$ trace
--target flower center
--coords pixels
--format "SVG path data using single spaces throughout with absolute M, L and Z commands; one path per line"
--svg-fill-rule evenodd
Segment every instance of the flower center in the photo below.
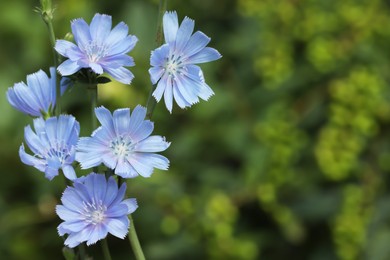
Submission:
M 57 144 L 49 148 L 46 152 L 46 158 L 55 159 L 53 160 L 58 160 L 58 161 L 61 165 L 65 163 L 70 156 L 70 149 L 66 144 L 61 142 L 62 143 L 57 143 Z
M 128 137 L 127 137 L 120 136 L 113 140 L 112 139 L 110 146 L 111 150 L 114 154 L 115 155 L 119 157 L 127 157 L 132 152 L 133 148 L 132 146 L 133 146 L 132 140 Z
M 85 50 L 84 50 L 88 58 L 89 62 L 94 63 L 98 62 L 100 59 L 104 57 L 108 54 L 107 47 L 101 44 L 96 43 L 95 41 L 91 41 L 85 48 Z
M 177 58 L 173 53 L 171 56 L 166 58 L 166 61 L 164 67 L 168 75 L 175 77 L 176 73 L 180 73 L 182 66 L 181 56 L 177 56 Z
M 107 207 L 102 203 L 104 202 L 100 201 L 98 203 L 93 200 L 92 203 L 84 202 L 86 201 L 83 202 L 84 206 L 84 212 L 81 214 L 83 215 L 86 222 L 95 225 L 102 223 L 105 219 L 106 215 L 105 214 Z

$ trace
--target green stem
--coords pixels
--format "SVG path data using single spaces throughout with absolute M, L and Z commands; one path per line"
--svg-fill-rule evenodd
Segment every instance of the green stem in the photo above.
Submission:
M 51 19 L 48 19 L 47 23 L 46 23 L 48 27 L 49 32 L 49 36 L 52 48 L 53 53 L 54 65 L 57 69 L 59 61 L 57 53 L 55 49 L 54 49 L 56 41 L 56 39 L 53 24 Z
M 85 244 L 83 243 L 81 243 L 78 247 L 79 249 L 80 259 L 85 260 L 83 259 L 87 259 L 86 254 Z
M 98 90 L 97 85 L 91 85 L 87 87 L 90 93 L 91 105 L 91 123 L 92 131 L 94 131 L 97 127 L 97 119 L 95 115 L 95 109 L 97 106 Z
M 102 241 L 101 239 L 101 244 L 103 252 L 104 258 L 106 260 L 110 260 L 112 259 L 111 256 L 108 245 L 107 240 L 108 239 L 103 239 Z
M 44 4 L 42 0 L 41 3 L 41 15 L 43 20 L 47 26 L 49 34 L 49 37 L 53 54 L 53 63 L 56 69 L 57 69 L 58 66 L 60 61 L 57 53 L 55 49 L 54 49 L 56 41 L 55 33 L 53 25 L 53 16 L 54 10 L 50 7 L 52 6 L 51 1 L 46 1 Z M 60 81 L 58 77 L 57 76 L 56 85 L 56 102 L 55 115 L 58 116 L 61 114 L 61 104 L 60 99 L 61 95 L 60 90 Z
M 98 92 L 98 88 L 96 83 L 91 83 L 88 87 L 88 89 L 90 93 L 90 97 L 91 103 L 90 101 L 91 107 L 91 126 L 93 132 L 97 127 L 98 123 L 97 122 L 97 118 L 95 115 L 95 109 L 97 106 Z M 93 171 L 96 173 L 98 172 L 98 168 L 97 167 L 93 167 Z
M 136 260 L 145 260 L 145 257 L 140 244 L 136 231 L 134 223 L 134 221 L 131 214 L 129 215 L 130 221 L 130 226 L 129 235 L 128 237 L 134 253 Z
M 49 31 L 50 40 L 52 48 L 53 53 L 54 65 L 56 69 L 57 69 L 59 62 L 59 58 L 57 53 L 55 49 L 54 50 L 55 45 L 56 37 L 55 39 L 55 34 L 53 26 L 52 19 L 49 19 L 47 23 L 46 23 L 48 27 Z M 59 77 L 56 77 L 56 100 L 55 115 L 58 116 L 61 114 L 61 94 L 60 81 Z
M 167 4 L 168 0 L 160 0 L 159 7 L 158 18 L 157 22 L 156 43 L 157 47 L 161 46 L 163 43 L 163 16 L 166 11 Z M 147 108 L 147 118 L 151 119 L 154 110 L 157 103 L 155 99 L 152 95 L 156 87 L 156 85 L 152 85 L 151 88 L 148 98 L 146 106 Z

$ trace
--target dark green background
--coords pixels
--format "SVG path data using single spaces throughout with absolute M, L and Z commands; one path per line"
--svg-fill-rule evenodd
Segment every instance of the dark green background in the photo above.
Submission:
M 216 93 L 208 102 L 201 102 L 186 110 L 174 109 L 172 116 L 160 102 L 153 117 L 156 134 L 165 136 L 173 145 L 163 154 L 171 160 L 170 171 L 156 171 L 150 179 L 136 178 L 129 181 L 129 195 L 138 199 L 139 207 L 133 216 L 147 259 L 272 259 L 353 260 L 358 259 L 381 260 L 390 259 L 390 192 L 389 188 L 390 154 L 390 107 L 389 103 L 390 57 L 390 3 L 384 0 L 192 0 L 188 1 L 170 0 L 167 10 L 177 10 L 180 21 L 185 15 L 194 18 L 196 30 L 201 30 L 213 39 L 209 45 L 219 50 L 223 56 L 222 60 L 202 65 L 206 80 Z M 60 222 L 54 211 L 65 185 L 61 177 L 48 182 L 39 171 L 20 163 L 18 149 L 23 139 L 23 128 L 33 120 L 13 109 L 5 99 L 6 89 L 39 69 L 48 70 L 52 60 L 52 53 L 45 25 L 33 10 L 39 1 L 0 1 L 0 83 L 1 88 L 0 117 L 0 259 L 61 259 L 62 238 L 57 235 L 56 227 Z M 140 41 L 131 53 L 137 65 L 131 69 L 136 76 L 130 87 L 116 82 L 99 86 L 99 103 L 111 109 L 145 104 L 150 88 L 148 71 L 150 52 L 155 46 L 158 1 L 127 0 L 121 1 L 56 0 L 55 27 L 57 37 L 62 38 L 70 29 L 70 20 L 82 17 L 89 23 L 95 13 L 112 14 L 114 25 L 124 20 Z M 76 86 L 64 97 L 64 107 L 80 121 L 82 136 L 90 135 L 88 97 L 84 89 Z M 108 240 L 114 259 L 132 259 L 132 253 L 127 240 L 120 240 L 110 236 Z M 96 259 L 102 256 L 99 244 L 88 248 L 88 253 Z

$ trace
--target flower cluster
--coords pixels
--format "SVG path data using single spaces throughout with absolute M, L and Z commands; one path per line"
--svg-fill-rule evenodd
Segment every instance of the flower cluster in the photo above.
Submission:
M 121 83 L 130 84 L 135 75 L 125 67 L 135 66 L 133 58 L 127 54 L 135 47 L 138 38 L 128 34 L 128 26 L 121 22 L 113 28 L 111 15 L 96 14 L 89 25 L 81 18 L 70 22 L 75 43 L 65 40 L 57 40 L 54 49 L 66 59 L 57 67 L 60 77 L 61 87 L 57 88 L 55 68 L 50 68 L 50 78 L 42 70 L 27 76 L 27 83 L 18 83 L 7 90 L 7 99 L 14 108 L 26 114 L 34 117 L 33 128 L 29 125 L 24 130 L 25 143 L 20 146 L 19 155 L 22 162 L 44 173 L 47 179 L 51 180 L 58 175 L 60 170 L 74 184 L 65 189 L 61 199 L 62 205 L 57 205 L 56 213 L 63 221 L 58 227 L 59 236 L 67 235 L 65 246 L 74 247 L 84 242 L 89 246 L 111 234 L 119 238 L 124 238 L 129 230 L 129 215 L 138 207 L 135 199 L 124 199 L 126 191 L 126 183 L 117 186 L 124 181 L 120 178 L 150 177 L 155 169 L 168 170 L 169 160 L 158 152 L 164 152 L 170 145 L 163 136 L 153 135 L 154 125 L 147 117 L 147 108 L 137 105 L 132 111 L 128 108 L 121 108 L 111 112 L 103 106 L 96 107 L 94 112 L 101 125 L 88 137 L 80 137 L 80 124 L 73 115 L 53 114 L 56 103 L 56 91 L 61 91 L 61 96 L 70 83 L 86 76 L 96 89 L 99 77 L 105 73 Z M 180 108 L 185 108 L 199 102 L 199 98 L 206 100 L 214 93 L 206 83 L 201 69 L 196 64 L 215 60 L 221 57 L 217 50 L 206 46 L 210 42 L 210 38 L 198 31 L 193 34 L 194 21 L 186 17 L 179 27 L 176 12 L 166 12 L 163 18 L 163 25 L 165 44 L 150 53 L 150 79 L 155 88 L 153 95 L 158 103 L 163 95 L 167 109 L 172 113 L 173 97 Z M 94 169 L 91 173 L 78 177 L 76 169 L 79 165 L 81 169 Z M 99 166 L 105 169 L 104 174 L 99 173 Z M 25 151 L 26 145 L 32 154 Z

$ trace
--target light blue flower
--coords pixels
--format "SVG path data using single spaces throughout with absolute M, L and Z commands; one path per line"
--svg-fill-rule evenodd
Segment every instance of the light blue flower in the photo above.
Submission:
M 34 154 L 34 156 L 27 154 L 25 150 L 23 143 L 18 151 L 22 162 L 35 168 L 45 173 L 45 177 L 50 180 L 57 176 L 60 168 L 63 172 L 66 178 L 72 180 L 77 178 L 74 170 L 72 166 L 75 156 L 75 150 L 78 139 L 80 128 L 79 124 L 73 116 L 65 115 L 60 115 L 58 119 L 55 117 L 48 118 L 46 121 L 41 118 L 37 118 L 33 121 L 35 132 L 29 126 L 25 127 L 25 140 L 27 145 Z
M 56 205 L 56 213 L 64 222 L 58 226 L 58 231 L 60 236 L 68 234 L 65 245 L 72 248 L 84 242 L 88 245 L 94 244 L 99 240 L 104 239 L 110 233 L 115 236 L 122 239 L 125 237 L 129 229 L 129 222 L 128 215 L 134 212 L 138 207 L 135 199 L 129 199 L 123 200 L 127 186 L 124 182 L 119 189 L 117 184 L 112 175 L 107 181 L 104 175 L 92 173 L 85 177 L 75 181 L 73 187 L 67 187 L 64 192 L 61 199 L 62 205 Z
M 172 97 L 181 108 L 189 107 L 199 101 L 198 97 L 204 100 L 209 100 L 207 99 L 215 93 L 205 82 L 202 71 L 196 64 L 212 61 L 221 58 L 220 54 L 216 49 L 205 46 L 210 42 L 210 38 L 200 31 L 195 32 L 192 36 L 194 25 L 194 21 L 186 16 L 180 26 L 178 26 L 178 18 L 176 12 L 165 12 L 163 19 L 163 26 L 165 39 L 166 43 L 152 52 L 150 61 L 152 68 L 148 69 L 153 84 L 158 83 L 153 95 L 157 102 L 161 100 L 163 93 L 167 109 L 172 112 Z
M 6 93 L 8 101 L 14 108 L 26 114 L 31 116 L 38 117 L 42 115 L 45 116 L 51 113 L 56 103 L 56 72 L 54 67 L 51 67 L 50 70 L 51 78 L 49 78 L 44 71 L 40 70 L 35 73 L 31 74 L 27 76 L 27 85 L 23 82 L 17 83 L 12 87 L 9 88 Z
M 56 40 L 55 50 L 63 56 L 68 58 L 58 67 L 58 71 L 64 76 L 72 75 L 82 68 L 90 68 L 94 72 L 99 75 L 106 72 L 121 83 L 130 84 L 134 76 L 128 69 L 123 66 L 134 66 L 133 58 L 125 54 L 133 49 L 138 39 L 134 36 L 128 34 L 128 27 L 124 22 L 119 23 L 116 27 L 111 30 L 112 22 L 111 16 L 102 14 L 96 14 L 93 18 L 90 26 L 82 19 L 76 19 L 72 21 L 71 26 L 72 32 L 77 45 L 71 42 L 64 40 Z
M 140 175 L 144 177 L 150 177 L 154 168 L 167 170 L 169 166 L 169 161 L 166 157 L 154 153 L 164 151 L 169 147 L 170 143 L 166 142 L 164 137 L 158 136 L 150 136 L 154 127 L 153 122 L 145 120 L 146 110 L 143 106 L 137 106 L 130 115 L 129 108 L 118 109 L 111 115 L 110 111 L 103 107 L 99 107 L 95 109 L 96 116 L 102 125 L 94 131 L 91 137 L 85 137 L 80 139 L 77 145 L 76 160 L 80 162 L 82 170 L 97 166 L 102 163 L 111 169 L 115 169 L 115 174 L 125 178 L 132 178 Z

